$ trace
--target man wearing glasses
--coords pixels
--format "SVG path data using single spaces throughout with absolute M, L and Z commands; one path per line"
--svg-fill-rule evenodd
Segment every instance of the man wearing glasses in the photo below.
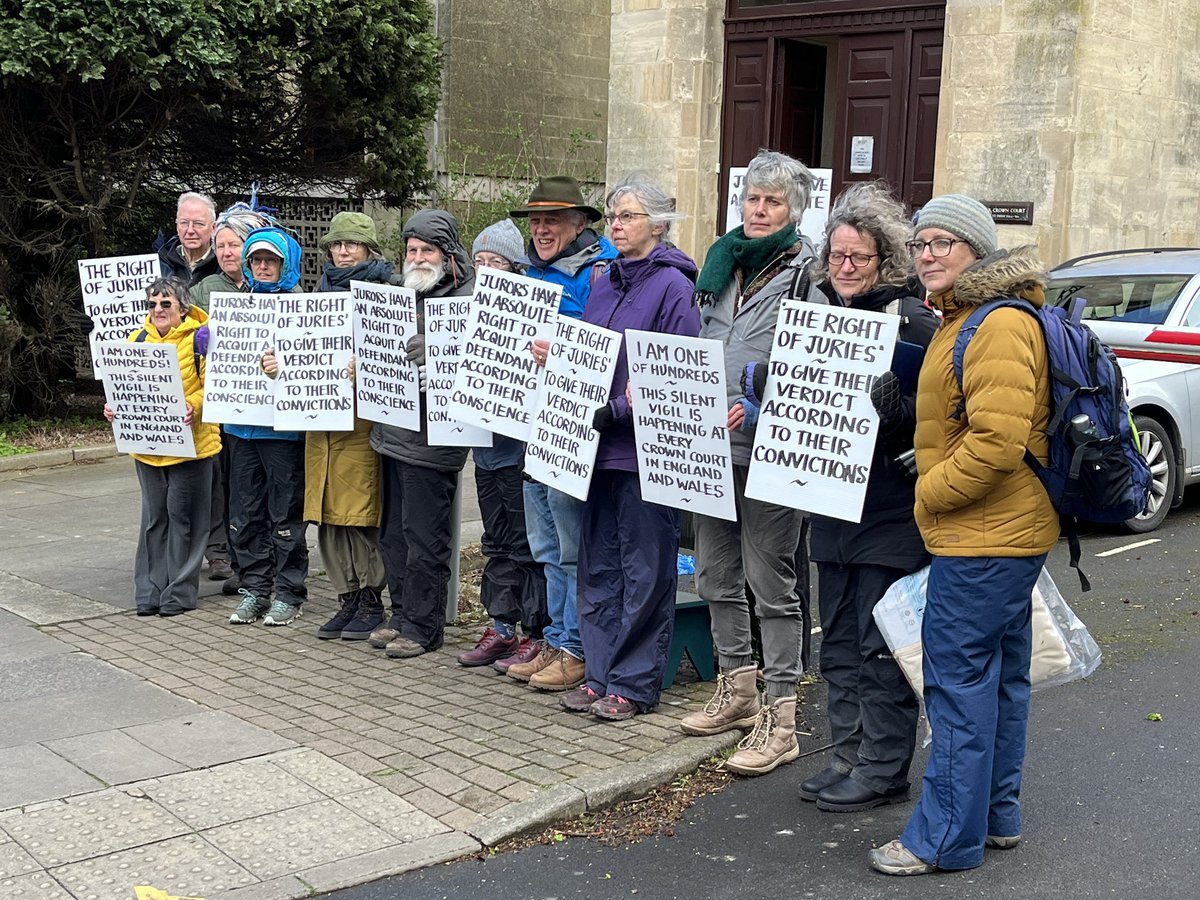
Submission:
M 193 192 L 184 192 L 178 199 L 176 221 L 176 235 L 160 248 L 159 255 L 163 276 L 180 278 L 191 288 L 204 278 L 219 273 L 219 267 L 212 246 L 216 217 L 215 205 L 209 196 Z
M 537 482 L 529 481 L 523 486 L 528 537 L 535 561 L 544 565 L 547 587 L 547 613 L 551 621 L 543 633 L 545 645 L 533 661 L 511 665 L 506 674 L 544 691 L 567 691 L 583 682 L 585 668 L 577 614 L 577 565 L 583 502 Z M 579 183 L 566 175 L 540 179 L 526 206 L 509 212 L 513 218 L 528 218 L 531 237 L 526 257 L 517 261 L 527 265 L 526 275 L 563 286 L 559 313 L 580 319 L 593 283 L 608 262 L 619 255 L 611 242 L 588 226 L 600 220 L 601 212 L 585 203 Z M 549 342 L 535 341 L 535 361 L 544 366 Z

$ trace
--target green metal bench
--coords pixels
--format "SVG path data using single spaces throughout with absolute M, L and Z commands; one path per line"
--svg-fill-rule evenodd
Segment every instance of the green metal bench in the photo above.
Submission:
M 716 678 L 709 611 L 707 602 L 691 591 L 679 590 L 676 597 L 674 628 L 662 684 L 663 689 L 669 688 L 673 683 L 686 652 L 701 679 L 708 682 Z

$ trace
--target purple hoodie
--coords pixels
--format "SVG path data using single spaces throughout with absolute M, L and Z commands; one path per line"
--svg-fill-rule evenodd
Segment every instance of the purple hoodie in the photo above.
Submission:
M 594 284 L 583 314 L 583 320 L 623 334 L 628 329 L 692 336 L 698 336 L 700 329 L 699 309 L 692 303 L 698 269 L 695 262 L 683 252 L 665 243 L 658 243 L 645 258 L 638 260 L 618 258 Z M 601 432 L 595 468 L 636 472 L 638 468 L 632 416 L 625 395 L 628 376 L 626 347 L 622 340 L 608 404 L 614 416 L 612 424 Z

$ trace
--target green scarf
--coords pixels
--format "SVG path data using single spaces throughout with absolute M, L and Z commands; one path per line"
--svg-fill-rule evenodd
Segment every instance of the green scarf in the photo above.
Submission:
M 747 273 L 748 280 L 752 280 L 785 251 L 801 239 L 796 224 L 790 224 L 773 234 L 759 238 L 747 238 L 741 225 L 720 238 L 709 249 L 696 287 L 696 298 L 699 305 L 704 306 L 713 303 L 730 282 L 738 266 Z

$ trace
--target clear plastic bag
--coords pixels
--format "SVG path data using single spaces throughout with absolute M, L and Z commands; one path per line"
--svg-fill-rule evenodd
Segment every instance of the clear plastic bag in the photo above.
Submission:
M 1091 675 L 1101 662 L 1101 650 L 1084 625 L 1069 607 L 1048 571 L 1043 566 L 1032 594 L 1032 648 L 1030 674 L 1032 690 L 1065 683 Z M 923 667 L 921 647 L 921 624 L 925 608 L 929 571 L 926 567 L 895 582 L 885 593 L 873 610 L 874 619 L 894 657 L 919 698 L 923 698 Z M 927 735 L 923 744 L 930 742 Z

